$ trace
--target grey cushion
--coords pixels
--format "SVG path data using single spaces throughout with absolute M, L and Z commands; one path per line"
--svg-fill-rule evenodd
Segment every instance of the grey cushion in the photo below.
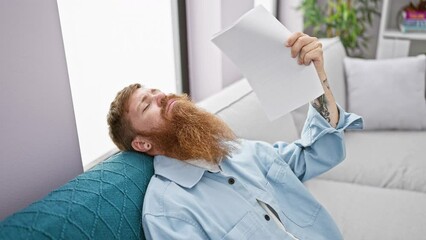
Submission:
M 345 134 L 346 148 L 346 160 L 339 165 L 328 172 L 321 176 L 321 178 L 330 180 L 347 182 L 386 188 L 396 188 L 422 192 L 426 193 L 426 166 L 425 147 L 426 131 L 378 131 L 376 132 L 365 131 L 361 132 L 348 132 Z
M 426 194 L 422 193 L 403 190 L 381 188 L 324 180 L 315 179 L 305 183 L 308 188 L 318 201 L 325 207 L 335 220 L 344 237 L 345 240 L 374 240 L 383 239 L 390 240 L 413 239 L 424 239 L 426 235 Z
M 213 113 L 217 114 L 221 118 L 234 130 L 238 137 L 247 139 L 262 140 L 272 143 L 278 141 L 282 141 L 291 142 L 299 138 L 292 118 L 290 114 L 281 117 L 274 121 L 270 122 L 262 108 L 256 96 L 245 78 L 225 89 L 218 94 L 202 102 L 198 103 L 199 106 L 208 110 Z
M 426 58 L 424 54 L 416 57 L 406 57 L 402 58 L 373 60 L 370 59 L 344 58 L 348 92 L 348 111 L 354 112 L 364 117 L 366 130 L 388 129 L 411 130 L 417 130 L 426 129 L 426 115 L 425 88 Z

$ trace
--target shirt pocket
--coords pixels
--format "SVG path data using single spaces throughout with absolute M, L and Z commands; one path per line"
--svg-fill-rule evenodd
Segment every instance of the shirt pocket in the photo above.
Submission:
M 264 239 L 265 235 L 264 230 L 262 230 L 262 225 L 258 222 L 258 218 L 255 213 L 250 211 L 250 212 L 246 213 L 244 217 L 221 239 L 226 240 L 237 240 L 260 239 Z
M 314 224 L 321 208 L 321 206 L 292 171 L 288 165 L 281 160 L 277 159 L 268 171 L 267 176 L 269 185 L 273 188 L 278 204 L 283 215 L 289 220 L 298 226 L 303 228 L 308 227 Z
M 286 163 L 279 159 L 275 159 L 273 163 L 269 169 L 267 173 L 267 178 L 268 182 L 272 181 L 274 183 L 284 183 L 285 181 L 285 177 L 287 174 L 287 170 L 288 166 Z

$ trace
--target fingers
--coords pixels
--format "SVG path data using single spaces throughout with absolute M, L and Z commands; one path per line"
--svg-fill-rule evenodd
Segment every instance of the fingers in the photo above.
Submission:
M 297 56 L 299 53 L 301 48 L 306 45 L 310 43 L 316 39 L 307 35 L 301 32 L 295 32 L 289 37 L 287 43 L 287 47 L 291 47 L 291 54 L 293 58 Z
M 314 48 L 314 49 L 306 53 L 302 60 L 298 61 L 299 64 L 303 64 L 308 65 L 311 63 L 312 60 L 315 64 L 317 62 L 321 62 L 322 58 L 322 54 L 323 54 L 322 48 Z
M 308 64 L 312 61 L 320 60 L 320 59 L 322 55 L 322 44 L 318 41 L 314 41 L 303 47 L 302 48 L 300 51 L 298 59 L 298 63 L 301 64 L 310 65 Z
M 288 38 L 286 46 L 291 48 L 291 56 L 294 58 L 298 56 L 298 63 L 301 64 L 309 65 L 311 61 L 316 61 L 322 59 L 322 45 L 317 38 L 308 36 L 306 34 L 299 32 L 294 33 Z
M 301 32 L 296 32 L 294 33 L 288 38 L 286 46 L 290 47 L 293 46 L 293 45 L 299 37 L 303 36 L 305 34 Z

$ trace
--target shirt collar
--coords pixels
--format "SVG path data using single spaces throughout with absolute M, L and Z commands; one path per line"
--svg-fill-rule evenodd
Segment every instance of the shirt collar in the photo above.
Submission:
M 154 157 L 154 166 L 155 174 L 159 175 L 168 179 L 178 184 L 183 187 L 187 188 L 191 188 L 199 182 L 203 175 L 206 169 L 187 163 L 184 161 L 172 158 L 162 155 L 158 155 Z
M 186 160 L 185 162 L 205 169 L 213 173 L 217 173 L 221 171 L 221 169 L 220 165 L 213 163 L 207 161 L 203 159 L 196 159 L 192 160 Z

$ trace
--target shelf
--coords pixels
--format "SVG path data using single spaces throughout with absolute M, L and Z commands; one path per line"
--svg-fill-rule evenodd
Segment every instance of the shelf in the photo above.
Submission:
M 403 7 L 409 4 L 412 0 L 383 0 L 378 38 L 376 57 L 378 59 L 394 58 L 399 57 L 413 56 L 425 53 L 426 45 L 426 32 L 401 32 L 398 27 L 399 25 L 399 18 L 397 17 Z
M 388 38 L 400 39 L 415 40 L 426 40 L 426 32 L 412 32 L 404 33 L 396 29 L 388 29 L 390 30 L 385 30 L 383 33 L 383 37 Z

